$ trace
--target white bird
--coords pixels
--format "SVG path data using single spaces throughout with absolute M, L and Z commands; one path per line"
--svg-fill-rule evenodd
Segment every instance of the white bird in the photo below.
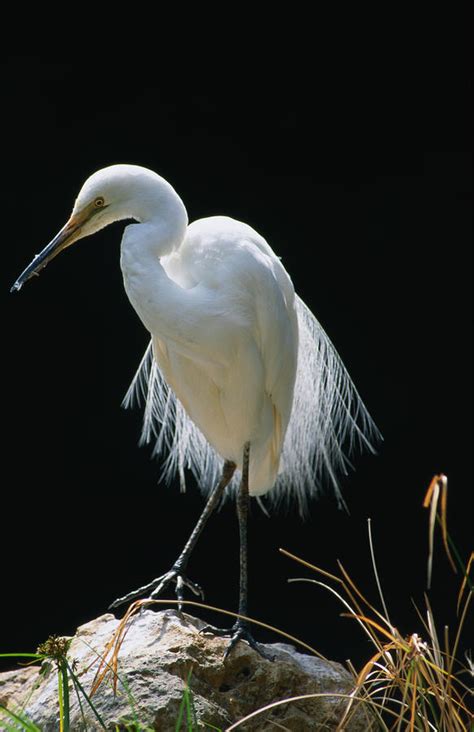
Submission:
M 295 294 L 292 282 L 282 263 L 264 239 L 248 225 L 222 215 L 201 219 L 189 225 L 185 206 L 173 187 L 155 172 L 135 165 L 114 165 L 95 172 L 83 185 L 67 224 L 19 276 L 12 289 L 16 291 L 64 248 L 118 220 L 133 219 L 136 223 L 126 226 L 121 243 L 121 266 L 126 294 L 152 339 L 125 400 L 127 404 L 141 394 L 146 398 L 142 440 L 149 441 L 156 436 L 156 452 L 167 453 L 165 472 L 168 479 L 178 473 L 183 486 L 185 469 L 190 467 L 209 499 L 192 535 L 170 571 L 145 586 L 113 602 L 112 607 L 146 594 L 155 597 L 174 580 L 179 601 L 185 585 L 199 595 L 203 591 L 185 576 L 189 556 L 207 520 L 229 484 L 229 491 L 236 491 L 241 545 L 239 615 L 247 614 L 247 522 L 248 496 L 270 495 L 276 503 L 293 496 L 303 513 L 309 497 L 317 494 L 326 476 L 341 503 L 336 473 L 347 470 L 349 452 L 357 445 L 371 449 L 379 434 L 330 340 L 302 300 Z M 240 619 L 232 626 L 229 650 L 240 637 L 256 647 L 245 621 Z M 241 472 L 240 486 L 233 486 L 232 479 L 236 470 Z

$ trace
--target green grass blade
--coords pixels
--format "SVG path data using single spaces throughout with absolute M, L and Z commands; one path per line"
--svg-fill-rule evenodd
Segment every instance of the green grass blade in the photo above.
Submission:
M 136 702 L 135 700 L 129 684 L 125 676 L 117 672 L 117 676 L 126 693 L 129 705 L 131 710 L 132 716 L 132 721 L 136 724 L 138 729 L 141 729 L 140 724 L 136 710 Z
M 60 732 L 70 732 L 64 728 L 64 707 L 63 688 L 62 684 L 61 671 L 58 667 L 58 694 L 59 712 Z
M 186 716 L 187 720 L 188 730 L 193 730 L 193 723 L 194 711 L 192 703 L 192 697 L 189 688 L 187 686 L 185 695 L 186 701 Z
M 192 672 L 191 668 L 183 690 L 183 695 L 178 713 L 178 717 L 175 728 L 175 732 L 180 732 L 185 711 L 188 728 L 187 726 L 188 731 L 192 731 L 193 727 L 192 728 L 193 721 L 192 719 L 194 710 L 193 710 L 191 705 L 189 683 Z
M 183 695 L 178 713 L 178 716 L 175 728 L 175 732 L 180 732 L 184 716 L 186 712 L 187 731 L 190 732 L 197 726 L 197 721 L 193 701 L 192 693 L 189 685 L 192 672 L 192 668 L 188 675 L 183 692 Z
M 181 728 L 181 726 L 184 715 L 186 701 L 185 698 L 186 688 L 183 692 L 183 695 L 178 712 L 178 717 L 176 722 L 175 731 L 176 732 L 180 732 Z
M 72 674 L 73 674 L 72 669 L 73 668 L 69 667 L 69 670 L 71 677 L 74 689 L 74 690 L 79 707 L 81 716 L 85 724 L 85 716 L 84 709 L 81 697 L 81 692 L 78 686 L 76 685 L 75 680 Z
M 0 653 L 0 658 L 13 658 L 17 657 L 22 658 L 24 657 L 31 658 L 38 660 L 42 660 L 46 657 L 42 654 L 32 653 Z
M 73 670 L 68 662 L 66 661 L 67 666 L 69 674 L 77 691 L 77 688 L 81 694 L 90 707 L 97 720 L 103 729 L 105 730 L 107 729 L 105 724 L 99 713 L 94 706 L 90 698 Z
M 0 704 L 0 711 L 1 711 L 8 716 L 15 722 L 21 724 L 21 728 L 22 732 L 41 732 L 41 729 L 32 722 L 25 717 L 21 717 L 5 707 L 3 704 Z M 17 725 L 10 727 L 5 729 L 18 730 Z
M 70 702 L 69 687 L 68 664 L 65 658 L 60 664 L 60 669 L 61 681 L 63 689 L 64 722 L 64 728 L 65 732 L 69 732 L 70 728 Z
M 37 732 L 41 732 L 40 728 L 35 725 L 25 717 L 14 714 L 12 711 L 0 704 L 0 709 L 11 716 L 12 716 L 23 725 L 22 729 Z M 1 653 L 0 658 L 30 658 L 34 661 L 42 661 L 46 658 L 44 655 L 36 653 Z M 22 703 L 21 715 L 24 715 L 24 709 L 28 704 L 29 700 L 40 682 L 40 678 L 31 689 L 26 699 Z M 22 666 L 30 666 L 31 662 L 26 664 L 22 664 Z M 18 727 L 11 727 L 11 729 L 18 730 Z M 40 673 L 40 669 L 38 669 L 38 673 Z

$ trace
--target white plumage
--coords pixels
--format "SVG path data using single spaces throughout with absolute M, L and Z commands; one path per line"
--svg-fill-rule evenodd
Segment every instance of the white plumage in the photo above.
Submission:
M 144 396 L 145 406 L 142 442 L 155 441 L 155 452 L 164 458 L 164 474 L 170 480 L 177 473 L 184 488 L 186 467 L 192 470 L 203 492 L 209 492 L 216 483 L 224 459 L 241 467 L 244 443 L 250 442 L 249 492 L 257 496 L 268 492 L 274 504 L 294 498 L 303 513 L 309 496 L 314 496 L 325 483 L 330 485 L 341 503 L 337 474 L 347 470 L 349 453 L 357 446 L 372 449 L 379 435 L 342 362 L 322 327 L 295 292 L 289 274 L 266 241 L 251 226 L 221 215 L 195 221 L 189 227 L 185 206 L 171 185 L 155 173 L 139 166 L 114 165 L 94 173 L 80 190 L 70 220 L 39 256 L 35 258 L 13 286 L 17 289 L 62 249 L 119 219 L 133 219 L 139 223 L 126 226 L 121 245 L 121 263 L 127 295 L 152 339 L 124 401 L 127 406 Z
M 268 492 L 273 506 L 296 499 L 301 514 L 306 510 L 308 497 L 315 496 L 324 484 L 331 485 L 339 502 L 343 503 L 336 475 L 348 467 L 350 454 L 357 445 L 373 451 L 373 444 L 380 436 L 331 341 L 309 309 L 295 293 L 289 274 L 265 240 L 252 227 L 227 217 L 217 216 L 195 221 L 188 228 L 181 245 L 160 260 L 167 276 L 196 299 L 195 308 L 203 316 L 202 323 L 193 323 L 192 332 L 203 339 L 197 357 L 176 349 L 174 343 L 154 335 L 125 399 L 126 407 L 144 396 L 145 406 L 142 442 L 155 441 L 155 453 L 165 457 L 164 474 L 169 481 L 177 474 L 184 490 L 186 467 L 191 470 L 205 494 L 214 486 L 222 469 L 222 458 L 233 460 L 240 469 L 243 443 L 251 441 L 249 488 L 252 496 Z
M 185 586 L 201 596 L 203 590 L 185 575 L 189 559 L 207 521 L 228 486 L 237 467 L 242 473 L 236 503 L 239 523 L 240 551 L 239 616 L 230 632 L 233 637 L 226 653 L 242 638 L 257 648 L 247 624 L 247 535 L 248 497 L 269 494 L 275 504 L 294 498 L 303 514 L 308 500 L 328 481 L 341 503 L 337 472 L 345 471 L 351 450 L 357 445 L 371 449 L 378 433 L 335 349 L 314 316 L 296 295 L 289 275 L 267 242 L 248 225 L 220 215 L 189 224 L 184 204 L 169 183 L 155 173 L 139 166 L 117 165 L 96 172 L 83 185 L 67 224 L 18 278 L 12 289 L 17 290 L 63 249 L 117 220 L 134 219 L 137 223 L 126 226 L 121 244 L 121 264 L 126 294 L 152 339 L 125 400 L 127 406 L 136 397 L 145 397 L 145 411 L 142 438 L 146 443 L 155 438 L 155 451 L 165 457 L 165 476 L 170 479 L 177 473 L 183 488 L 186 468 L 191 469 L 203 491 L 210 494 L 203 511 L 181 554 L 167 573 L 111 603 L 113 608 L 143 595 L 155 598 L 173 581 L 181 603 Z

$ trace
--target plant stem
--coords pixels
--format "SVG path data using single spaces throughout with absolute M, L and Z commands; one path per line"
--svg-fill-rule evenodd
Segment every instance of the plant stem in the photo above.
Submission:
M 60 732 L 69 732 L 70 728 L 70 714 L 69 691 L 69 683 L 67 663 L 65 658 L 60 661 L 58 672 L 58 683 L 59 695 L 60 717 Z

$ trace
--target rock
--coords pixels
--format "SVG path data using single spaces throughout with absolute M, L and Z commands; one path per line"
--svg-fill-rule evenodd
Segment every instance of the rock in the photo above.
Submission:
M 244 731 L 286 729 L 295 732 L 336 729 L 345 703 L 330 694 L 349 694 L 353 684 L 351 676 L 341 665 L 300 653 L 287 644 L 262 644 L 262 648 L 275 660 L 266 660 L 243 642 L 239 642 L 224 662 L 224 653 L 229 640 L 198 632 L 205 625 L 201 620 L 170 610 L 158 612 L 144 610 L 132 618 L 119 652 L 118 669 L 119 679 L 116 695 L 109 675 L 91 698 L 108 730 L 142 729 L 147 728 L 169 732 L 175 731 L 186 682 L 188 678 L 195 718 L 193 729 L 225 729 L 246 715 L 270 703 L 305 694 L 329 694 L 282 704 L 260 714 L 238 728 Z M 0 674 L 0 703 L 15 712 L 23 714 L 44 732 L 55 732 L 60 728 L 56 669 L 47 676 L 40 675 L 38 666 Z M 105 646 L 120 623 L 112 614 L 106 614 L 78 628 L 67 657 L 74 665 L 82 686 L 89 693 Z M 81 709 L 71 684 L 71 731 L 103 729 L 84 700 Z M 367 728 L 367 721 L 360 713 L 344 729 L 356 732 Z M 181 729 L 188 730 L 185 714 Z

